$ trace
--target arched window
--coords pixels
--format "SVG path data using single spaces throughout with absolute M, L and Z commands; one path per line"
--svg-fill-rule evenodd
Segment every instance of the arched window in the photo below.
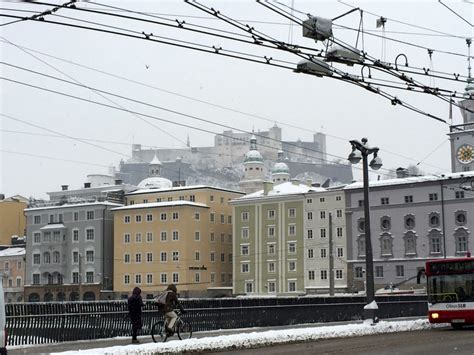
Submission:
M 53 254 L 53 263 L 60 263 L 60 255 L 59 251 L 54 251 Z
M 381 254 L 384 257 L 393 256 L 393 240 L 392 236 L 388 233 L 384 233 L 380 238 Z
M 357 227 L 359 232 L 365 232 L 365 220 L 362 218 L 360 218 L 357 222 Z
M 416 247 L 416 242 L 417 236 L 413 232 L 409 231 L 407 232 L 406 232 L 403 238 L 404 238 L 405 250 L 405 255 L 408 256 L 413 256 L 417 254 Z
M 360 234 L 357 240 L 358 253 L 358 257 L 365 257 L 366 253 L 365 242 L 365 236 L 363 233 L 361 236 Z
M 429 216 L 429 223 L 430 227 L 435 228 L 440 226 L 440 218 L 439 213 L 435 212 L 431 212 Z
M 387 216 L 382 216 L 380 220 L 381 229 L 384 231 L 389 231 L 391 228 L 391 218 Z
M 440 232 L 440 231 L 433 229 L 435 230 L 432 230 L 428 233 L 429 245 L 430 254 L 435 255 L 441 254 L 442 250 L 442 236 Z
M 411 214 L 409 214 L 404 217 L 404 224 L 406 229 L 410 229 L 411 230 L 415 228 L 415 216 Z
M 455 221 L 456 225 L 460 226 L 464 226 L 466 223 L 467 219 L 466 212 L 461 210 L 455 212 Z
M 50 264 L 51 262 L 51 256 L 49 252 L 44 252 L 43 257 L 44 263 L 46 264 Z
M 468 244 L 469 240 L 468 235 L 468 231 L 464 228 L 461 227 L 456 230 L 454 234 L 455 240 L 455 246 L 456 254 L 460 254 L 464 255 L 468 250 L 469 249 Z

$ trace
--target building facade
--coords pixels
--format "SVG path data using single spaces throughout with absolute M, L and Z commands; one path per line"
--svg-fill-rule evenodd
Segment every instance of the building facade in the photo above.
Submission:
M 22 237 L 25 235 L 26 221 L 23 211 L 28 206 L 28 200 L 21 196 L 14 196 L 4 199 L 2 194 L 0 200 L 0 245 L 12 245 L 11 237 L 16 236 Z
M 12 247 L 0 251 L 0 268 L 2 271 L 2 280 L 5 302 L 9 303 L 20 302 L 24 302 L 24 289 L 25 267 L 25 248 Z
M 32 301 L 97 300 L 107 298 L 108 294 L 112 289 L 113 263 L 113 218 L 111 209 L 122 205 L 106 202 L 94 202 L 30 208 L 24 210 L 27 221 L 27 231 L 25 285 L 25 300 Z
M 126 195 L 126 206 L 114 209 L 114 298 L 125 298 L 135 286 L 140 286 L 143 296 L 150 298 L 163 290 L 170 283 L 176 283 L 181 297 L 199 297 L 221 295 L 230 295 L 232 284 L 232 223 L 232 210 L 228 201 L 244 195 L 239 192 L 206 186 L 189 186 L 164 189 L 141 189 Z
M 417 271 L 422 268 L 428 259 L 465 256 L 473 250 L 474 244 L 471 236 L 474 226 L 474 193 L 472 188 L 474 180 L 474 172 L 468 173 L 453 173 L 440 176 L 427 176 L 402 178 L 370 182 L 371 236 L 374 264 L 375 288 L 381 288 L 390 284 L 397 285 L 401 288 L 420 287 L 416 282 Z M 345 186 L 347 219 L 348 256 L 350 284 L 360 290 L 364 288 L 365 272 L 365 229 L 362 182 Z

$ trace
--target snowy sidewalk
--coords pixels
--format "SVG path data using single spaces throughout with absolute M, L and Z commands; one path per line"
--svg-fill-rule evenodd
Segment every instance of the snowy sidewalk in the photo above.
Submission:
M 165 343 L 151 343 L 117 346 L 84 350 L 69 351 L 60 353 L 69 355 L 76 354 L 86 355 L 93 354 L 118 354 L 122 355 L 129 354 L 134 355 L 190 352 L 217 351 L 232 349 L 244 349 L 296 342 L 310 341 L 346 337 L 353 337 L 398 332 L 430 329 L 431 325 L 424 319 L 411 320 L 381 321 L 375 325 L 368 323 L 334 325 L 324 326 L 308 326 L 304 328 L 296 328 L 255 332 L 248 332 L 244 330 L 237 334 L 213 336 L 184 340 L 171 340 Z M 76 345 L 80 348 L 80 341 Z

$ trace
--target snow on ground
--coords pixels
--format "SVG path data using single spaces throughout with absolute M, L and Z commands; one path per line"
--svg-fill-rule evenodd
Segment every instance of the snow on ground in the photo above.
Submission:
M 374 325 L 367 323 L 311 327 L 236 334 L 185 340 L 181 341 L 177 339 L 164 343 L 152 343 L 110 347 L 106 348 L 63 352 L 59 354 L 67 355 L 78 354 L 84 355 L 92 354 L 123 355 L 127 354 L 134 355 L 208 351 L 213 350 L 240 349 L 267 346 L 274 344 L 279 344 L 336 338 L 361 336 L 388 333 L 429 329 L 431 326 L 427 320 L 417 319 L 419 320 L 401 321 L 381 321 Z

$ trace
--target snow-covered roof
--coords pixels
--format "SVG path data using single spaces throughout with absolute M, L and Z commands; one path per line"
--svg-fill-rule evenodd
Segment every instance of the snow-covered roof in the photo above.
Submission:
M 170 192 L 186 190 L 205 189 L 210 189 L 229 192 L 241 194 L 244 194 L 240 191 L 232 190 L 216 187 L 205 185 L 192 185 L 188 186 L 184 186 L 165 188 L 151 188 L 141 189 L 126 193 L 125 195 L 128 196 L 136 194 L 143 194 L 159 192 Z
M 103 202 L 92 202 L 80 203 L 72 204 L 54 205 L 41 207 L 29 208 L 23 210 L 27 212 L 31 211 L 46 210 L 52 209 L 73 208 L 83 207 L 96 206 L 102 205 L 109 206 L 122 206 L 122 204 L 119 204 L 105 201 Z
M 48 224 L 39 229 L 43 231 L 46 230 L 64 229 L 67 227 L 62 223 L 51 223 L 53 224 Z
M 459 173 L 449 173 L 441 175 L 431 175 L 400 178 L 389 179 L 385 180 L 369 181 L 369 187 L 390 186 L 419 183 L 430 182 L 442 181 L 452 179 L 459 179 L 465 177 L 474 177 L 474 172 L 461 172 Z M 348 185 L 343 188 L 345 190 L 355 189 L 359 189 L 363 188 L 363 182 L 355 182 Z
M 164 189 L 171 188 L 172 184 L 171 180 L 161 177 L 148 177 L 141 181 L 138 185 L 139 188 L 153 188 Z
M 272 190 L 268 192 L 268 194 L 264 196 L 264 189 L 241 197 L 235 200 L 236 201 L 247 199 L 263 197 L 272 196 L 280 196 L 287 195 L 302 194 L 310 192 L 323 192 L 327 190 L 320 187 L 313 187 L 306 184 L 298 183 L 300 184 L 295 184 L 292 182 L 287 182 L 274 186 Z
M 162 165 L 156 154 L 156 152 L 153 158 L 150 162 L 149 164 L 152 165 Z
M 171 201 L 157 202 L 137 204 L 129 205 L 116 208 L 113 208 L 112 211 L 128 210 L 144 208 L 157 208 L 161 207 L 182 206 L 187 206 L 196 207 L 209 208 L 206 204 L 193 202 L 184 200 L 180 200 L 178 201 Z
M 26 252 L 25 248 L 17 247 L 11 247 L 13 248 L 8 248 L 0 251 L 0 257 L 11 256 L 21 256 L 26 254 Z

